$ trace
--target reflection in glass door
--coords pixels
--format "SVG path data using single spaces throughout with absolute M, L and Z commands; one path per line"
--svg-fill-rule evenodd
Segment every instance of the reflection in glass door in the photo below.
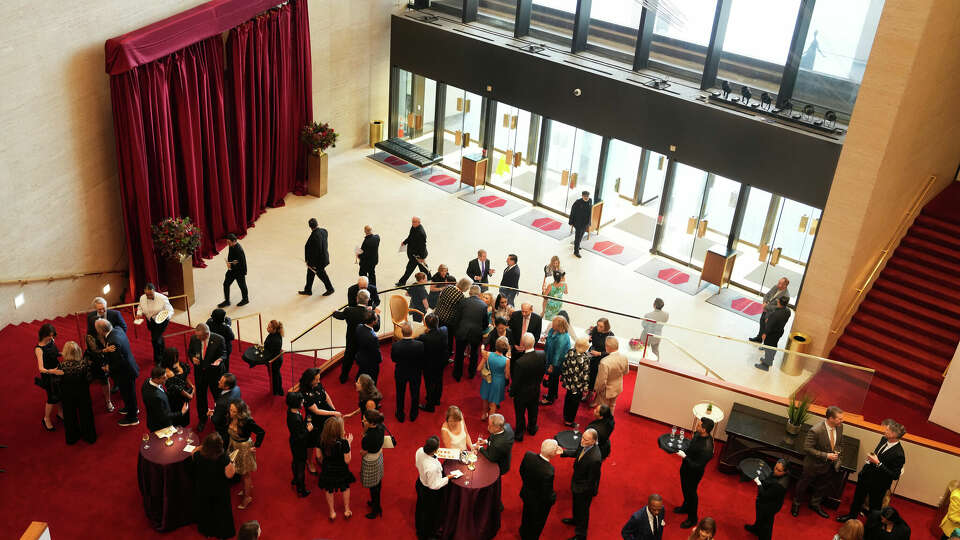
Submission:
M 442 148 L 437 151 L 443 155 L 443 164 L 453 170 L 459 172 L 461 165 L 461 157 L 466 154 L 481 153 L 481 139 L 482 111 L 483 97 L 449 85 L 446 88 L 444 130 Z
M 435 120 L 436 92 L 436 81 L 406 71 L 400 70 L 399 75 L 399 91 L 395 109 L 397 116 L 397 133 L 393 135 L 405 139 L 432 153 L 434 144 L 433 139 Z
M 538 159 L 539 132 L 541 120 L 540 116 L 509 105 L 496 103 L 494 142 L 490 162 L 490 184 L 529 200 L 533 199 Z
M 603 214 L 605 222 L 611 217 L 618 219 L 624 218 L 636 212 L 635 202 L 639 181 L 638 175 L 643 153 L 642 148 L 612 138 L 609 143 L 604 170 L 604 179 L 601 199 L 604 203 Z
M 567 215 L 572 204 L 580 195 L 581 191 L 589 191 L 592 198 L 599 167 L 602 137 L 556 121 L 551 121 L 549 147 L 538 203 Z
M 724 248 L 729 235 L 740 189 L 740 183 L 678 163 L 665 215 L 666 225 L 660 249 L 663 253 L 697 267 L 702 267 L 706 251 L 713 247 Z
M 667 162 L 666 156 L 650 151 L 648 154 L 644 175 L 643 189 L 639 201 L 641 205 L 647 205 L 657 200 L 662 195 L 664 181 L 666 176 Z

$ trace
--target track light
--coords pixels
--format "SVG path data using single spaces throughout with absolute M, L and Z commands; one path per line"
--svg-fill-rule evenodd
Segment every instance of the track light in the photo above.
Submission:
M 837 113 L 831 110 L 827 110 L 824 115 L 824 127 L 827 128 L 832 129 L 836 127 Z
M 767 92 L 763 92 L 760 97 L 761 104 L 762 108 L 769 109 L 771 108 L 772 100 L 770 94 Z
M 19 293 L 21 294 L 16 295 L 15 300 L 14 298 L 15 309 L 18 309 L 23 306 L 25 302 L 25 298 L 24 293 Z
M 811 121 L 813 116 L 815 113 L 815 109 L 812 105 L 808 104 L 802 109 L 803 119 L 806 121 Z
M 730 93 L 732 89 L 728 81 L 723 81 L 721 87 L 723 94 L 723 98 L 726 99 L 728 98 Z
M 741 90 L 741 101 L 745 103 L 745 104 L 749 104 L 752 95 L 749 88 L 744 85 Z

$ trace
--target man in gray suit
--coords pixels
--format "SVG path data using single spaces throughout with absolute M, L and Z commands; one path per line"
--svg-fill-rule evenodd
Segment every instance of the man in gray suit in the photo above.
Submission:
M 795 490 L 791 512 L 795 518 L 799 513 L 800 503 L 809 487 L 811 493 L 809 507 L 817 514 L 824 518 L 830 517 L 820 506 L 825 490 L 836 472 L 840 456 L 844 416 L 843 412 L 839 407 L 831 406 L 827 408 L 825 420 L 811 428 L 807 433 L 803 444 L 804 460 L 802 473 Z
M 772 287 L 763 297 L 763 309 L 759 323 L 758 331 L 757 335 L 749 339 L 749 341 L 759 343 L 763 341 L 762 335 L 764 330 L 767 316 L 775 310 L 778 306 L 777 299 L 781 296 L 786 296 L 789 298 L 789 291 L 788 289 L 789 281 L 786 277 L 781 277 L 776 286 Z
M 661 298 L 654 299 L 654 310 L 644 315 L 645 320 L 642 322 L 643 330 L 640 340 L 646 343 L 659 361 L 660 356 L 659 349 L 660 337 L 654 337 L 662 335 L 663 323 L 667 322 L 669 318 L 669 314 L 663 310 L 664 302 Z M 648 337 L 648 334 L 656 335 Z

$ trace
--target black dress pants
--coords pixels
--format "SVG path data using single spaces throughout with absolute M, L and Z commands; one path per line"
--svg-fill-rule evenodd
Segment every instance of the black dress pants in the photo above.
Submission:
M 519 531 L 521 540 L 538 540 L 540 537 L 552 507 L 553 503 L 548 501 L 540 501 L 534 500 L 528 501 L 524 500 L 522 506 L 522 516 Z
M 163 358 L 165 350 L 165 341 L 163 337 L 163 334 L 168 326 L 169 320 L 159 324 L 155 323 L 152 318 L 146 318 L 146 324 L 151 336 L 151 340 L 154 356 L 154 364 L 160 365 L 159 364 Z
M 353 339 L 348 337 L 346 340 L 346 345 L 343 356 L 341 360 L 341 370 L 339 379 L 341 383 L 345 383 L 349 379 L 356 355 L 356 347 L 353 341 Z
M 305 470 L 307 454 L 307 450 L 305 446 L 299 446 L 291 445 L 292 462 L 291 466 L 293 478 L 293 482 L 297 489 L 298 493 L 306 492 L 305 479 Z
M 581 241 L 586 231 L 586 227 L 585 226 L 581 228 L 575 227 L 574 249 L 574 253 L 578 254 L 580 250 Z
M 470 346 L 470 356 L 467 374 L 468 377 L 473 378 L 475 374 L 478 362 L 481 340 L 481 336 L 462 338 L 458 337 L 456 341 L 456 351 L 454 355 L 454 364 L 452 376 L 455 380 L 459 381 L 462 377 L 463 365 L 463 359 L 467 347 Z
M 794 498 L 793 497 L 794 504 L 800 504 L 804 499 L 807 491 L 810 491 L 809 505 L 812 507 L 819 507 L 826 490 L 826 488 L 834 474 L 834 470 L 831 465 L 824 470 L 820 471 L 809 468 L 804 469 L 795 487 Z
M 530 396 L 516 396 L 513 398 L 516 414 L 515 433 L 522 436 L 526 431 L 532 435 L 537 429 L 539 398 L 538 394 Z
M 417 477 L 416 484 L 417 500 L 415 510 L 415 521 L 418 540 L 426 540 L 438 537 L 438 530 L 440 526 L 440 519 L 444 513 L 443 503 L 444 501 L 444 489 L 432 490 L 423 485 Z
M 586 539 L 588 528 L 590 507 L 594 496 L 591 492 L 579 493 L 575 492 L 572 494 L 573 510 L 573 519 L 575 526 L 575 537 L 579 539 Z
M 207 394 L 209 393 L 212 398 L 212 403 L 215 403 L 219 392 L 219 387 L 218 385 L 221 374 L 219 366 L 212 366 L 202 369 L 198 367 L 194 370 L 196 390 L 195 395 L 197 402 L 197 414 L 199 422 L 205 422 L 207 418 L 207 410 L 213 407 L 208 407 Z
M 236 281 L 239 287 L 242 296 L 242 300 L 248 300 L 248 291 L 245 279 L 245 275 L 241 274 L 236 274 L 231 270 L 227 270 L 225 276 L 223 284 L 224 300 L 229 302 L 230 296 L 230 288 L 233 282 Z
M 130 375 L 114 376 L 114 382 L 118 385 L 119 389 L 126 413 L 124 419 L 128 421 L 132 421 L 137 419 L 137 414 L 138 408 L 135 387 L 135 379 L 131 373 Z
M 692 521 L 697 521 L 698 517 L 698 497 L 697 488 L 704 474 L 704 469 L 696 469 L 691 467 L 687 467 L 684 462 L 681 466 L 680 475 L 682 492 L 684 499 L 682 506 L 684 511 Z
M 547 374 L 548 378 L 547 385 L 547 392 L 546 399 L 551 402 L 555 401 L 558 396 L 560 371 L 559 367 L 555 367 L 552 372 Z
M 760 512 L 758 508 L 755 522 L 752 527 L 760 540 L 771 540 L 775 514 L 776 513 Z
M 578 392 L 574 392 L 567 390 L 565 395 L 563 407 L 563 417 L 564 421 L 570 423 L 574 422 L 579 408 L 582 393 Z
M 312 292 L 312 287 L 314 279 L 314 275 L 318 276 L 325 287 L 325 291 L 329 291 L 333 290 L 332 284 L 324 268 L 318 268 L 316 272 L 308 268 L 306 276 L 306 282 L 304 290 L 308 292 Z
M 364 276 L 368 277 L 369 283 L 374 286 L 376 286 L 376 282 L 375 265 L 367 266 L 361 264 L 359 268 L 359 276 Z
M 403 276 L 398 281 L 401 285 L 405 284 L 408 279 L 413 273 L 415 269 L 419 268 L 420 271 L 426 273 L 429 277 L 429 269 L 415 257 L 411 255 L 408 255 L 408 261 Z
M 857 482 L 856 487 L 850 509 L 848 514 L 854 516 L 858 516 L 869 495 L 869 511 L 879 511 L 882 507 L 883 498 L 890 486 L 876 485 L 878 483 L 861 480 Z M 861 477 L 863 476 L 861 471 Z
M 359 378 L 360 375 L 365 374 L 369 375 L 375 384 L 377 382 L 379 373 L 379 364 L 367 365 L 362 364 L 358 362 L 358 370 L 357 377 Z
M 421 373 L 416 373 L 407 375 L 399 375 L 395 374 L 396 400 L 396 414 L 398 418 L 403 418 L 405 409 L 405 396 L 408 385 L 411 399 L 409 416 L 412 422 L 417 418 L 419 411 L 419 394 Z
M 425 404 L 429 407 L 434 407 L 439 404 L 442 394 L 442 387 L 444 364 L 437 366 L 429 366 L 423 371 L 423 376 L 425 388 Z
M 765 322 L 766 320 L 767 314 L 766 310 L 761 312 L 757 334 L 754 339 L 759 341 L 762 337 L 763 330 L 765 326 Z
M 285 394 L 283 387 L 281 371 L 283 361 L 281 357 L 267 366 L 270 372 L 272 395 L 284 396 Z
M 61 387 L 61 402 L 65 432 L 66 444 L 73 444 L 82 438 L 89 443 L 94 443 L 97 437 L 91 400 L 88 386 L 85 381 L 71 381 L 63 380 Z

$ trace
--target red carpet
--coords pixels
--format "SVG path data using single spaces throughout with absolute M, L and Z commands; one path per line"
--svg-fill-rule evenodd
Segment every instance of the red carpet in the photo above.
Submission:
M 65 446 L 61 424 L 50 434 L 38 427 L 43 407 L 42 391 L 31 383 L 36 370 L 32 352 L 39 323 L 10 326 L 0 331 L 0 348 L 9 371 L 0 381 L 4 412 L 0 443 L 10 446 L 0 450 L 0 492 L 0 517 L 9 538 L 18 536 L 32 520 L 49 522 L 53 538 L 200 538 L 193 526 L 166 535 L 151 531 L 144 516 L 136 482 L 137 446 L 146 424 L 133 428 L 116 427 L 117 415 L 104 412 L 101 396 L 94 387 L 93 397 L 99 440 L 93 445 Z M 380 387 L 388 398 L 383 402 L 388 424 L 401 443 L 397 449 L 385 451 L 384 518 L 372 521 L 363 518 L 368 493 L 358 486 L 353 492 L 354 519 L 346 523 L 341 517 L 329 524 L 323 495 L 316 488 L 308 499 L 298 499 L 291 489 L 285 416 L 281 398 L 270 396 L 264 368 L 251 370 L 235 357 L 232 362 L 244 396 L 268 435 L 258 455 L 259 470 L 255 474 L 254 503 L 245 511 L 234 510 L 237 523 L 256 518 L 264 527 L 264 539 L 335 538 L 414 538 L 414 451 L 428 435 L 439 433 L 443 413 L 422 414 L 415 423 L 398 424 L 393 418 L 394 407 L 393 372 L 385 345 Z M 594 501 L 589 537 L 614 540 L 631 513 L 643 505 L 648 492 L 661 492 L 670 508 L 681 503 L 677 458 L 658 450 L 655 439 L 670 427 L 628 413 L 635 376 L 633 372 L 624 383 L 627 389 L 618 406 L 612 454 L 604 464 L 599 496 Z M 702 515 L 718 519 L 720 539 L 752 539 L 741 527 L 753 519 L 754 484 L 718 472 L 712 463 L 700 487 Z M 524 451 L 537 449 L 542 438 L 562 430 L 560 403 L 541 409 L 540 433 L 515 445 L 513 469 L 503 478 L 504 513 L 499 538 L 517 538 L 520 515 L 518 466 Z M 569 485 L 572 462 L 567 459 L 555 460 L 558 497 L 542 538 L 551 540 L 572 536 L 572 529 L 559 522 L 572 512 Z M 775 538 L 831 538 L 837 524 L 805 512 L 794 520 L 786 507 L 777 518 Z M 478 380 L 453 383 L 448 373 L 443 402 L 459 404 L 467 416 L 467 426 L 474 438 L 482 429 Z M 935 516 L 933 509 L 897 498 L 895 505 L 920 538 Z M 351 410 L 357 401 L 351 385 L 339 385 L 334 374 L 324 378 L 333 400 L 343 410 Z M 667 514 L 666 540 L 685 539 L 690 532 L 679 530 L 680 515 Z M 59 347 L 77 334 L 72 319 L 56 319 Z M 150 363 L 150 346 L 143 332 L 132 346 L 143 368 Z M 348 419 L 348 430 L 359 436 L 359 418 Z M 513 424 L 512 406 L 508 404 L 504 415 Z M 290 385 L 288 364 L 284 363 L 285 384 Z M 588 421 L 586 408 L 581 409 L 580 423 Z M 313 360 L 303 360 L 296 367 L 298 372 Z M 350 467 L 359 475 L 358 457 Z M 853 494 L 850 485 L 845 501 Z

